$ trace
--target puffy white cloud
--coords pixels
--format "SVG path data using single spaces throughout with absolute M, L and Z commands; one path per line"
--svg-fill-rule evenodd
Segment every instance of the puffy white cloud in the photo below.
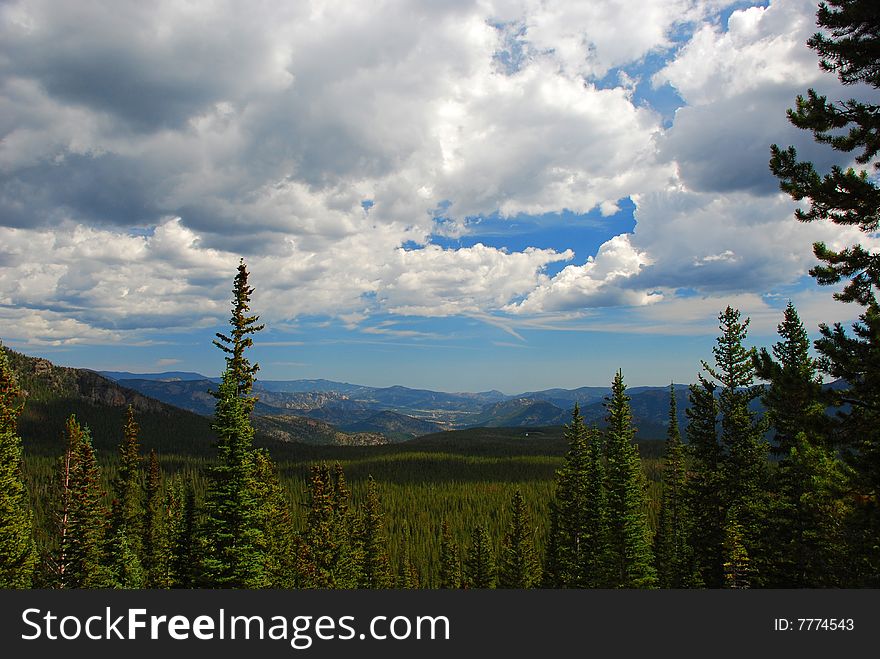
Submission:
M 581 266 L 571 265 L 566 267 L 553 278 L 540 284 L 523 301 L 506 306 L 506 310 L 517 313 L 536 313 L 597 307 L 646 304 L 659 300 L 659 296 L 625 287 L 625 281 L 640 271 L 649 261 L 646 254 L 633 249 L 628 235 L 622 233 L 601 246 L 595 258 L 591 257 Z
M 306 314 L 331 314 L 352 328 L 362 326 L 375 310 L 405 315 L 469 315 L 489 320 L 621 305 L 671 304 L 676 287 L 737 294 L 792 282 L 809 267 L 812 240 L 846 243 L 864 237 L 829 227 L 797 225 L 767 170 L 769 142 L 797 143 L 822 166 L 828 149 L 812 149 L 785 121 L 784 109 L 809 85 L 834 89 L 804 44 L 816 7 L 809 0 L 775 0 L 767 7 L 734 12 L 725 31 L 714 20 L 725 1 L 649 0 L 638 5 L 617 0 L 583 3 L 548 0 L 389 0 L 379 3 L 86 2 L 73 4 L 18 0 L 0 9 L 0 304 L 26 310 L 27 324 L 7 314 L 0 319 L 0 335 L 29 330 L 40 340 L 116 340 L 140 329 L 196 326 L 215 322 L 227 314 L 228 282 L 240 255 L 246 256 L 257 286 L 255 303 L 266 319 L 281 322 Z M 625 196 L 636 201 L 638 226 L 550 277 L 547 266 L 574 258 L 570 250 L 529 249 L 514 252 L 483 246 L 443 249 L 429 243 L 432 233 L 462 234 L 469 215 L 599 210 L 609 216 Z M 617 86 L 601 79 L 618 67 L 635 68 L 646 56 L 669 52 L 671 60 L 654 81 L 673 85 L 687 103 L 668 130 L 648 104 L 633 102 L 638 73 L 621 74 Z M 434 221 L 440 212 L 450 220 L 443 228 Z M 673 35 L 688 41 L 676 52 Z

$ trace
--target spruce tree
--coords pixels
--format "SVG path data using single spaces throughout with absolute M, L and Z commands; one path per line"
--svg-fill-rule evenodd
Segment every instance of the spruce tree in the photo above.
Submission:
M 62 551 L 61 586 L 68 588 L 104 588 L 112 585 L 112 576 L 105 564 L 105 538 L 107 523 L 107 514 L 103 504 L 104 495 L 100 486 L 100 473 L 89 429 L 79 425 L 74 416 L 70 416 L 66 425 L 66 433 L 68 440 L 68 456 L 66 462 L 70 466 L 65 497 L 68 501 L 63 539 L 61 545 Z
M 745 347 L 749 322 L 748 318 L 741 320 L 740 312 L 728 306 L 719 316 L 720 334 L 713 349 L 714 367 L 703 361 L 703 368 L 721 385 L 718 400 L 721 428 L 720 438 L 722 447 L 721 463 L 722 489 L 725 510 L 737 508 L 737 520 L 742 529 L 743 542 L 751 560 L 751 585 L 762 585 L 762 581 L 775 553 L 765 528 L 770 522 L 767 492 L 768 480 L 768 445 L 764 437 L 768 425 L 749 406 L 760 394 L 760 388 L 754 386 L 756 350 Z
M 262 533 L 263 542 L 262 551 L 264 558 L 265 587 L 272 588 L 289 589 L 295 585 L 295 568 L 294 535 L 289 506 L 279 481 L 276 467 L 265 448 L 254 452 L 255 464 L 255 492 L 257 500 L 261 502 L 259 509 L 259 526 Z
M 550 533 L 546 547 L 543 586 L 553 588 L 594 587 L 603 585 L 605 580 L 605 559 L 607 555 L 607 514 L 601 441 L 598 431 L 586 427 L 576 403 L 572 415 L 572 422 L 564 429 L 569 448 L 562 467 L 556 474 L 556 487 L 550 505 Z
M 337 589 L 356 588 L 360 579 L 359 568 L 359 556 L 353 540 L 355 520 L 349 509 L 350 495 L 341 466 L 337 464 L 333 469 L 324 464 L 311 466 L 308 487 L 308 510 L 305 530 L 300 534 L 297 567 L 298 586 L 306 588 Z
M 370 475 L 367 482 L 367 491 L 359 526 L 358 538 L 362 563 L 360 570 L 361 578 L 359 588 L 378 589 L 390 588 L 393 582 L 390 567 L 387 548 L 388 542 L 384 526 L 384 516 L 377 485 Z
M 688 515 L 686 504 L 686 472 L 684 460 L 684 450 L 678 425 L 675 390 L 674 385 L 670 385 L 670 402 L 669 421 L 661 481 L 661 496 L 658 527 L 654 543 L 654 550 L 658 579 L 658 585 L 662 588 L 685 588 L 693 585 L 692 560 L 689 538 Z
M 260 317 L 256 315 L 248 315 L 250 311 L 250 299 L 254 290 L 248 283 L 249 273 L 243 259 L 241 259 L 233 287 L 232 311 L 229 334 L 217 333 L 213 344 L 227 354 L 226 360 L 227 366 L 236 382 L 236 395 L 245 400 L 248 413 L 252 411 L 257 399 L 251 395 L 256 373 L 260 369 L 258 364 L 251 364 L 245 353 L 247 349 L 253 346 L 252 334 L 261 331 L 266 326 L 256 324 Z
M 472 531 L 470 545 L 468 549 L 464 567 L 465 581 L 468 588 L 481 589 L 495 588 L 496 574 L 495 561 L 487 532 L 483 525 L 477 525 Z
M 439 589 L 456 589 L 461 588 L 462 582 L 462 568 L 458 545 L 454 540 L 450 529 L 446 520 L 443 520 L 441 527 L 440 544 Z
M 117 477 L 112 484 L 114 495 L 111 508 L 111 520 L 109 533 L 108 560 L 117 586 L 121 588 L 143 588 L 145 577 L 141 562 L 142 544 L 141 522 L 143 515 L 139 446 L 138 441 L 138 426 L 134 418 L 133 408 L 128 406 L 123 431 L 123 440 L 119 447 L 120 457 L 120 465 Z
M 36 559 L 36 553 L 33 537 L 33 516 L 27 491 L 22 476 L 22 445 L 17 430 L 17 420 L 23 408 L 22 394 L 4 348 L 0 343 L 0 589 L 17 588 L 29 588 L 32 583 Z
M 728 509 L 724 530 L 723 556 L 724 584 L 726 588 L 741 589 L 751 588 L 750 577 L 751 570 L 749 556 L 743 535 L 743 528 L 739 521 L 738 508 L 736 505 Z
M 169 524 L 169 539 L 172 558 L 170 568 L 172 588 L 195 588 L 198 582 L 198 570 L 203 560 L 198 530 L 195 490 L 191 477 L 185 478 L 177 474 L 171 488 L 174 495 L 177 506 L 169 506 L 172 512 Z
M 164 501 L 162 490 L 161 468 L 155 450 L 151 450 L 149 455 L 147 473 L 145 484 L 145 503 L 142 526 L 143 566 L 145 574 L 145 585 L 149 588 L 160 588 L 165 587 L 163 577 L 166 567 L 163 563 L 166 535 L 164 525 Z
M 880 306 L 876 301 L 880 283 L 880 255 L 857 243 L 835 251 L 822 242 L 814 244 L 814 254 L 822 263 L 810 271 L 820 285 L 845 283 L 843 290 L 834 294 L 835 299 L 859 304 L 864 310 L 848 335 L 841 324 L 820 325 L 821 338 L 816 342 L 822 371 L 845 384 L 828 403 L 842 409 L 833 431 L 835 440 L 847 451 L 847 459 L 855 470 L 858 505 L 851 528 L 854 536 L 862 536 L 861 548 L 857 550 L 861 585 L 880 586 L 880 510 L 877 501 L 880 496 Z M 796 200 L 809 200 L 809 209 L 797 208 L 795 218 L 804 222 L 825 221 L 842 226 L 854 226 L 870 237 L 877 231 L 880 220 L 880 186 L 878 182 L 880 142 L 880 104 L 855 100 L 831 101 L 809 89 L 806 98 L 798 96 L 795 108 L 787 113 L 792 125 L 812 132 L 815 140 L 855 160 L 863 169 L 832 167 L 829 173 L 819 173 L 811 162 L 800 161 L 794 148 L 771 147 L 770 169 L 780 180 L 780 187 Z M 809 39 L 808 45 L 818 53 L 822 69 L 836 74 L 844 85 L 866 85 L 876 90 L 880 87 L 880 13 L 874 0 L 829 0 L 820 5 L 816 22 L 822 30 Z
M 631 412 L 622 373 L 618 371 L 612 384 L 612 395 L 606 403 L 607 415 L 607 426 L 605 447 L 607 464 L 607 490 L 608 512 L 610 522 L 608 536 L 608 586 L 616 588 L 649 588 L 656 585 L 656 574 L 651 546 L 650 531 L 647 518 L 647 488 L 637 447 L 633 444 L 634 432 Z
M 795 437 L 802 432 L 810 434 L 815 441 L 820 441 L 826 431 L 825 406 L 822 401 L 821 377 L 817 375 L 818 363 L 809 354 L 810 344 L 808 336 L 793 304 L 789 302 L 784 312 L 783 321 L 777 328 L 781 340 L 774 345 L 770 351 L 763 347 L 755 356 L 755 372 L 757 377 L 769 382 L 762 396 L 769 424 L 774 433 L 774 445 L 770 450 L 777 456 L 786 456 L 794 444 Z
M 698 383 L 689 386 L 690 408 L 685 412 L 688 418 L 686 454 L 690 461 L 691 470 L 686 480 L 685 498 L 690 520 L 688 527 L 689 544 L 693 554 L 692 580 L 695 585 L 718 589 L 724 584 L 723 560 L 724 525 L 726 514 L 722 492 L 721 451 L 717 435 L 718 404 L 715 395 L 716 385 L 699 374 Z
M 265 584 L 265 558 L 261 549 L 265 541 L 260 528 L 260 504 L 256 492 L 254 455 L 252 445 L 254 430 L 248 417 L 250 409 L 247 400 L 239 396 L 239 380 L 231 368 L 226 368 L 219 388 L 213 428 L 217 437 L 218 462 L 209 472 L 209 481 L 205 504 L 205 519 L 203 533 L 206 542 L 203 570 L 208 585 L 227 588 L 259 588 Z
M 535 587 L 540 581 L 540 568 L 536 557 L 534 543 L 534 529 L 530 522 L 521 491 L 517 489 L 511 502 L 511 518 L 502 543 L 498 573 L 498 588 L 513 589 L 526 589 Z
M 402 530 L 397 573 L 396 586 L 399 589 L 417 589 L 421 587 L 421 581 L 419 573 L 412 559 L 411 549 L 412 539 L 412 530 L 408 522 L 404 520 Z
M 789 302 L 778 330 L 781 340 L 772 347 L 772 355 L 763 348 L 756 359 L 756 369 L 760 378 L 770 381 L 763 398 L 769 420 L 775 434 L 776 452 L 780 459 L 772 481 L 773 500 L 772 519 L 768 534 L 774 549 L 774 559 L 768 567 L 764 585 L 780 587 L 811 587 L 834 584 L 841 575 L 840 559 L 844 554 L 843 522 L 849 507 L 844 500 L 845 470 L 827 439 L 827 423 L 816 362 L 810 357 L 808 337 L 793 305 Z

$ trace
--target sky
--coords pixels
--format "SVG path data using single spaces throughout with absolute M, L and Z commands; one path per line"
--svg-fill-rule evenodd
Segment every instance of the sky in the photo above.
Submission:
M 0 340 L 10 347 L 69 366 L 140 372 L 182 370 L 217 375 L 224 361 L 210 339 L 229 322 L 232 280 L 241 257 L 251 273 L 252 309 L 267 324 L 251 353 L 264 379 L 326 378 L 368 385 L 515 393 L 552 387 L 607 386 L 619 368 L 630 386 L 694 381 L 718 334 L 717 314 L 730 304 L 750 318 L 750 344 L 771 345 L 786 302 L 793 301 L 812 336 L 820 322 L 851 322 L 859 313 L 808 277 L 815 240 L 836 248 L 859 242 L 877 249 L 877 237 L 822 223 L 801 224 L 768 168 L 769 144 L 792 145 L 821 169 L 849 162 L 787 123 L 785 112 L 808 87 L 837 100 L 865 95 L 865 89 L 841 86 L 804 44 L 815 28 L 815 1 L 777 0 L 768 3 L 689 0 L 619 0 L 425 0 L 274 2 L 11 1 L 0 4 Z

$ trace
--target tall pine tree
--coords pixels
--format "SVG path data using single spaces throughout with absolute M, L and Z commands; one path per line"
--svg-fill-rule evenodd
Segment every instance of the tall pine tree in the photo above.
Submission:
M 547 542 L 544 566 L 543 586 L 553 588 L 597 587 L 604 585 L 607 553 L 608 512 L 606 504 L 605 479 L 600 434 L 593 428 L 586 428 L 577 403 L 573 410 L 571 423 L 566 427 L 565 434 L 569 446 L 562 468 L 556 472 L 556 487 L 550 506 L 550 535 Z
M 513 589 L 526 589 L 534 587 L 540 582 L 540 569 L 535 552 L 534 542 L 535 531 L 531 524 L 521 492 L 517 489 L 511 502 L 511 518 L 502 543 L 498 572 L 498 588 Z
M 209 585 L 228 588 L 257 588 L 265 585 L 265 562 L 262 548 L 265 541 L 260 528 L 260 502 L 257 497 L 252 442 L 254 431 L 249 419 L 249 403 L 239 396 L 239 381 L 232 369 L 227 367 L 220 385 L 215 413 L 214 430 L 217 436 L 218 463 L 210 469 L 203 532 L 206 544 L 203 571 Z
M 466 587 L 477 589 L 489 589 L 495 587 L 496 579 L 496 570 L 495 561 L 488 534 L 483 525 L 478 525 L 472 529 L 470 545 L 468 549 L 464 567 Z
M 854 540 L 862 547 L 855 552 L 862 558 L 852 569 L 859 572 L 858 584 L 880 586 L 880 503 L 880 306 L 876 300 L 880 284 L 880 255 L 857 243 L 835 251 L 822 242 L 814 244 L 814 254 L 822 263 L 810 271 L 819 284 L 847 283 L 834 297 L 844 302 L 854 302 L 865 308 L 849 335 L 839 323 L 832 326 L 820 325 L 821 338 L 816 342 L 822 371 L 844 384 L 830 404 L 843 408 L 834 429 L 834 438 L 847 450 L 848 460 L 855 470 L 858 506 L 851 525 Z M 812 132 L 816 141 L 827 145 L 868 170 L 833 166 L 829 173 L 819 173 L 811 162 L 800 161 L 794 148 L 771 147 L 770 170 L 780 179 L 780 187 L 796 200 L 809 200 L 809 209 L 797 208 L 794 216 L 803 222 L 824 221 L 843 226 L 854 226 L 870 237 L 880 226 L 880 186 L 878 182 L 880 142 L 880 104 L 856 100 L 832 101 L 810 89 L 806 97 L 798 96 L 795 108 L 787 113 L 792 125 Z M 828 0 L 819 6 L 816 23 L 822 30 L 809 39 L 808 45 L 818 53 L 822 69 L 835 73 L 844 85 L 865 85 L 877 90 L 880 84 L 880 17 L 875 0 Z
M 689 538 L 689 518 L 686 503 L 686 471 L 684 459 L 684 450 L 679 431 L 675 391 L 674 385 L 670 385 L 670 402 L 669 421 L 661 482 L 661 496 L 658 527 L 654 543 L 654 551 L 658 577 L 658 585 L 662 588 L 685 588 L 693 585 L 692 559 Z
M 440 589 L 457 589 L 461 587 L 462 583 L 462 570 L 461 559 L 459 553 L 459 548 L 453 537 L 450 529 L 446 520 L 443 520 L 441 525 L 439 567 L 439 583 L 438 585 Z
M 366 499 L 363 506 L 358 533 L 362 563 L 360 571 L 361 575 L 360 587 L 371 589 L 381 589 L 391 587 L 393 582 L 387 549 L 388 541 L 384 526 L 384 516 L 376 483 L 370 475 L 367 482 Z
M 609 520 L 608 549 L 608 586 L 616 588 L 649 588 L 656 585 L 656 574 L 651 546 L 651 539 L 647 516 L 647 488 L 637 447 L 633 444 L 634 432 L 631 412 L 622 373 L 618 371 L 613 381 L 611 398 L 606 402 L 607 416 L 607 426 L 605 447 L 607 466 L 607 495 Z
M 778 330 L 781 339 L 772 347 L 772 354 L 763 348 L 756 359 L 757 375 L 769 382 L 763 397 L 768 419 L 775 434 L 775 452 L 780 458 L 772 480 L 773 503 L 772 522 L 767 532 L 774 549 L 773 561 L 767 567 L 764 585 L 779 587 L 814 587 L 845 583 L 842 564 L 846 553 L 843 525 L 850 508 L 844 496 L 846 488 L 846 471 L 827 439 L 827 420 L 816 362 L 810 357 L 808 337 L 793 305 L 789 302 Z
M 22 445 L 17 430 L 17 420 L 23 408 L 21 392 L 4 348 L 0 343 L 0 589 L 11 588 L 26 588 L 31 587 L 36 559 L 36 554 L 33 537 L 33 516 L 27 491 L 22 476 Z
M 692 578 L 695 586 L 719 588 L 724 584 L 723 561 L 723 548 L 726 513 L 722 492 L 721 451 L 717 435 L 718 403 L 715 394 L 716 386 L 702 375 L 698 375 L 698 383 L 689 386 L 690 408 L 685 412 L 688 418 L 686 455 L 689 459 L 691 467 L 686 481 L 685 498 L 690 518 L 688 535 L 693 557 Z
M 111 507 L 111 516 L 109 546 L 109 562 L 116 586 L 123 588 L 140 588 L 144 586 L 145 576 L 141 562 L 142 546 L 141 524 L 143 513 L 140 461 L 138 438 L 139 429 L 134 417 L 133 409 L 130 405 L 127 410 L 123 430 L 123 440 L 119 447 L 120 457 L 119 473 L 112 483 L 114 496 Z
M 105 537 L 107 525 L 107 514 L 103 504 L 104 495 L 100 485 L 100 473 L 89 429 L 81 426 L 72 415 L 65 424 L 68 447 L 65 463 L 69 469 L 66 482 L 67 491 L 61 495 L 67 502 L 65 514 L 65 528 L 61 543 L 61 586 L 68 588 L 105 588 L 112 584 L 112 577 L 105 561 Z

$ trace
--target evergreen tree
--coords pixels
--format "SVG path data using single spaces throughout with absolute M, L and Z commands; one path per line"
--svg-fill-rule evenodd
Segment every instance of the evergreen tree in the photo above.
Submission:
M 138 439 L 138 426 L 134 418 L 133 408 L 129 405 L 123 429 L 123 440 L 120 446 L 120 465 L 118 475 L 112 484 L 114 493 L 111 510 L 110 537 L 108 551 L 110 568 L 113 573 L 116 585 L 122 588 L 143 588 L 145 575 L 141 563 L 142 540 L 141 523 L 143 509 L 141 501 L 140 462 Z
M 751 560 L 750 570 L 752 585 L 761 585 L 775 552 L 765 527 L 772 522 L 769 518 L 767 443 L 763 438 L 767 428 L 765 420 L 759 418 L 750 406 L 760 393 L 760 388 L 754 386 L 756 350 L 744 347 L 750 319 L 740 320 L 740 312 L 728 306 L 719 316 L 720 333 L 713 348 L 715 367 L 703 362 L 703 368 L 721 385 L 718 402 L 721 425 L 720 437 L 722 448 L 721 462 L 722 490 L 725 510 L 737 508 L 737 522 L 741 525 L 743 542 Z
M 833 584 L 840 575 L 839 558 L 845 554 L 842 526 L 848 506 L 844 503 L 845 473 L 826 437 L 826 418 L 816 363 L 809 355 L 809 339 L 793 305 L 789 302 L 778 330 L 781 340 L 772 347 L 773 357 L 763 348 L 756 359 L 757 375 L 770 382 L 763 397 L 769 421 L 775 432 L 776 453 L 781 458 L 772 483 L 774 497 L 769 537 L 775 549 L 773 560 L 766 570 L 764 585 L 780 587 L 812 587 Z
M 692 577 L 694 584 L 710 588 L 721 588 L 724 582 L 723 559 L 724 528 L 726 513 L 722 493 L 721 452 L 717 434 L 718 403 L 715 394 L 716 386 L 702 375 L 698 375 L 698 383 L 689 387 L 690 408 L 685 412 L 688 418 L 687 433 L 687 455 L 690 459 L 691 469 L 686 480 L 685 500 L 690 519 L 688 538 L 693 555 Z
M 724 528 L 725 532 L 723 545 L 724 559 L 723 567 L 724 571 L 724 584 L 726 588 L 741 589 L 750 588 L 750 560 L 743 536 L 743 528 L 739 521 L 737 507 L 735 506 L 728 510 L 726 523 Z
M 462 582 L 462 569 L 458 546 L 455 542 L 447 522 L 444 520 L 441 525 L 440 548 L 439 589 L 456 589 L 461 588 Z
M 564 432 L 569 445 L 562 468 L 556 472 L 556 488 L 550 506 L 550 533 L 546 549 L 543 586 L 552 588 L 597 587 L 605 582 L 605 560 L 607 553 L 607 512 L 600 438 L 597 430 L 586 428 L 576 403 L 572 415 L 572 420 Z
M 540 582 L 539 565 L 535 554 L 534 541 L 534 530 L 531 525 L 522 494 L 517 489 L 511 503 L 511 519 L 506 533 L 503 539 L 498 574 L 498 587 L 510 589 L 528 589 L 536 586 Z
M 861 557 L 856 555 L 852 561 L 848 559 L 845 523 L 852 513 L 848 469 L 826 446 L 809 439 L 805 432 L 796 434 L 787 454 L 780 462 L 776 473 L 775 488 L 778 498 L 773 513 L 772 539 L 777 543 L 772 575 L 774 579 L 765 585 L 778 587 L 799 588 L 835 587 L 859 584 L 851 581 L 854 565 L 858 567 Z
M 248 315 L 250 308 L 250 299 L 254 289 L 248 285 L 249 274 L 242 258 L 234 282 L 233 290 L 232 311 L 229 334 L 217 333 L 213 344 L 227 354 L 226 361 L 237 386 L 236 395 L 246 401 L 247 414 L 252 411 L 257 399 L 251 394 L 256 372 L 260 369 L 258 364 L 251 365 L 244 352 L 253 345 L 252 334 L 262 330 L 265 326 L 256 324 L 259 319 L 258 315 Z
M 231 588 L 258 588 L 265 585 L 265 558 L 261 549 L 265 541 L 260 528 L 260 503 L 257 499 L 255 477 L 255 461 L 252 446 L 254 431 L 249 419 L 249 404 L 239 396 L 239 380 L 230 366 L 225 371 L 219 388 L 213 427 L 218 439 L 218 463 L 210 469 L 205 508 L 204 538 L 206 543 L 203 572 L 209 586 Z
M 793 304 L 789 302 L 784 312 L 783 322 L 777 328 L 781 340 L 772 347 L 772 354 L 763 348 L 755 355 L 755 374 L 769 383 L 762 396 L 770 426 L 774 431 L 775 446 L 771 450 L 775 455 L 784 456 L 788 454 L 798 433 L 802 432 L 809 433 L 817 442 L 824 433 L 826 420 L 824 405 L 822 401 L 821 379 L 817 374 L 818 364 L 809 354 L 810 343 L 805 329 Z
M 356 588 L 360 579 L 359 570 L 359 557 L 353 542 L 354 519 L 349 509 L 350 495 L 341 467 L 337 464 L 332 471 L 326 464 L 311 466 L 308 489 L 309 509 L 306 521 L 306 528 L 300 536 L 297 567 L 298 586 L 308 588 L 341 589 Z
M 195 588 L 198 582 L 197 571 L 202 562 L 198 530 L 195 489 L 191 478 L 184 478 L 177 476 L 172 488 L 177 506 L 168 506 L 172 511 L 169 526 L 169 539 L 172 559 L 170 569 L 172 588 Z
M 143 554 L 144 582 L 146 587 L 157 589 L 166 589 L 175 586 L 173 571 L 174 555 L 173 535 L 175 531 L 173 525 L 178 522 L 181 503 L 177 500 L 175 491 L 170 488 L 163 494 L 161 469 L 155 449 L 149 455 L 145 495 L 146 503 L 143 522 Z
M 863 170 L 833 166 L 829 174 L 821 175 L 810 162 L 798 161 L 796 150 L 792 146 L 784 150 L 774 144 L 771 148 L 770 169 L 780 180 L 780 187 L 796 200 L 810 199 L 809 210 L 798 208 L 795 212 L 796 219 L 806 222 L 826 220 L 841 226 L 856 226 L 868 235 L 875 232 L 880 221 L 880 193 L 876 177 Z M 874 0 L 828 0 L 820 5 L 817 15 L 817 25 L 829 32 L 817 32 L 807 44 L 819 54 L 821 68 L 836 73 L 843 84 L 864 84 L 880 89 L 880 14 Z M 880 161 L 876 160 L 880 144 L 876 137 L 880 129 L 880 105 L 850 99 L 842 102 L 831 102 L 810 88 L 806 98 L 798 95 L 795 110 L 788 110 L 789 121 L 798 128 L 811 131 L 816 141 L 843 153 L 856 153 L 855 160 L 860 166 L 871 163 L 875 174 L 880 172 Z M 875 293 L 880 283 L 880 256 L 856 244 L 839 251 L 830 250 L 824 243 L 815 243 L 814 254 L 826 264 L 812 268 L 811 273 L 821 285 L 849 280 L 842 292 L 834 296 L 843 301 L 855 301 L 866 307 L 875 304 Z
M 408 523 L 404 520 L 401 536 L 402 540 L 400 547 L 396 585 L 400 589 L 417 589 L 421 587 L 421 582 L 419 574 L 412 559 L 411 552 L 412 530 Z
M 384 527 L 384 516 L 376 483 L 370 475 L 367 482 L 367 491 L 358 533 L 362 559 L 360 588 L 379 589 L 390 588 L 393 582 L 390 567 L 387 548 L 388 542 Z
M 295 585 L 295 568 L 294 535 L 289 506 L 278 479 L 277 470 L 267 451 L 262 449 L 254 452 L 255 464 L 255 493 L 257 500 L 261 502 L 259 509 L 259 525 L 263 539 L 262 551 L 265 562 L 264 570 L 266 582 L 265 587 L 288 589 Z
M 112 577 L 105 565 L 105 556 L 104 552 L 107 515 L 103 503 L 104 494 L 100 487 L 100 474 L 89 430 L 79 425 L 74 416 L 70 416 L 66 425 L 66 433 L 68 440 L 68 455 L 65 463 L 70 466 L 67 481 L 67 492 L 62 495 L 67 501 L 64 535 L 61 544 L 61 586 L 68 588 L 103 588 L 112 584 Z
M 662 588 L 684 588 L 692 586 L 692 559 L 688 535 L 688 514 L 685 501 L 686 493 L 686 472 L 684 460 L 684 450 L 678 425 L 675 390 L 674 385 L 670 385 L 670 402 L 669 421 L 661 483 L 661 496 L 658 527 L 655 538 L 654 551 L 658 577 L 658 585 Z
M 715 365 L 711 366 L 704 361 L 702 366 L 721 386 L 718 403 L 721 420 L 722 467 L 727 505 L 751 500 L 764 490 L 766 484 L 767 446 L 763 438 L 766 425 L 757 420 L 755 413 L 750 410 L 750 404 L 760 393 L 760 389 L 754 386 L 756 350 L 744 348 L 749 319 L 740 320 L 740 312 L 728 306 L 719 316 L 720 334 L 713 349 Z
M 608 585 L 617 588 L 650 588 L 657 584 L 647 516 L 646 484 L 637 448 L 633 442 L 634 434 L 629 398 L 626 394 L 622 373 L 618 371 L 612 384 L 612 395 L 606 403 L 608 425 L 606 438 L 607 486 L 608 512 L 610 521 L 608 547 Z
M 36 554 L 33 537 L 33 517 L 27 491 L 22 476 L 22 445 L 17 430 L 17 420 L 23 408 L 21 392 L 4 348 L 0 343 L 0 589 L 15 588 L 29 588 L 32 582 L 36 559 Z
M 847 459 L 855 470 L 858 507 L 854 514 L 852 532 L 864 540 L 856 551 L 865 561 L 858 561 L 861 585 L 880 585 L 880 506 L 880 307 L 875 296 L 880 285 L 880 254 L 855 243 L 836 252 L 822 242 L 814 244 L 814 253 L 822 263 L 810 271 L 820 285 L 846 282 L 844 289 L 833 296 L 838 300 L 860 304 L 864 310 L 849 336 L 841 324 L 820 325 L 821 338 L 816 342 L 822 371 L 844 383 L 846 388 L 835 391 L 828 404 L 843 408 L 833 432 L 836 441 L 848 451 Z M 798 161 L 796 150 L 771 147 L 770 169 L 780 180 L 780 187 L 797 200 L 809 199 L 809 210 L 798 208 L 794 214 L 799 221 L 827 221 L 840 226 L 855 226 L 870 237 L 880 225 L 880 188 L 877 177 L 880 167 L 877 155 L 880 150 L 880 105 L 851 99 L 835 103 L 809 89 L 806 98 L 799 96 L 788 116 L 793 125 L 812 132 L 816 140 L 843 154 L 854 154 L 857 165 L 870 166 L 873 172 L 833 166 L 828 174 L 820 174 L 810 162 Z M 829 0 L 818 7 L 817 24 L 826 31 L 815 34 L 807 43 L 819 55 L 821 68 L 836 74 L 844 85 L 863 84 L 880 89 L 880 13 L 874 0 Z
M 478 525 L 473 529 L 464 567 L 466 585 L 470 588 L 479 589 L 489 589 L 495 587 L 496 569 L 493 554 L 488 535 L 484 526 Z

